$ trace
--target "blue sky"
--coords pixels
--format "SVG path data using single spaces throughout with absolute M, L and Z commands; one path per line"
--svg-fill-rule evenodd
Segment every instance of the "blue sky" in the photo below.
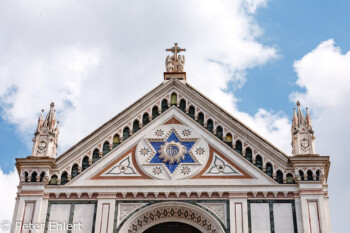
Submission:
M 298 90 L 302 91 L 304 90 L 295 84 L 297 77 L 293 67 L 293 62 L 301 58 L 307 53 L 312 50 L 321 42 L 330 38 L 334 39 L 337 45 L 341 47 L 344 52 L 350 50 L 350 30 L 350 19 L 347 12 L 350 8 L 350 1 L 343 0 L 333 1 L 330 0 L 284 1 L 271 0 L 266 7 L 258 9 L 256 19 L 258 23 L 264 31 L 264 35 L 259 40 L 266 44 L 276 47 L 281 57 L 265 64 L 247 71 L 247 82 L 244 87 L 236 92 L 239 99 L 239 108 L 252 114 L 261 107 L 277 111 L 283 110 L 289 116 L 294 105 L 288 97 L 288 93 Z
M 133 1 L 123 3 L 116 1 L 95 2 L 91 0 L 81 1 L 22 1 L 0 1 L 0 115 L 0 185 L 4 185 L 3 180 L 12 180 L 15 158 L 30 155 L 33 135 L 41 108 L 48 110 L 51 101 L 55 102 L 61 126 L 59 141 L 59 152 L 61 153 L 162 82 L 162 74 L 164 70 L 165 48 L 172 46 L 173 42 L 178 42 L 181 47 L 186 47 L 186 69 L 188 82 L 205 94 L 285 152 L 290 155 L 290 120 L 296 99 L 301 100 L 303 107 L 308 106 L 311 111 L 316 139 L 316 152 L 322 155 L 331 155 L 332 166 L 329 178 L 333 232 L 344 232 L 347 215 L 345 205 L 350 206 L 346 200 L 350 187 L 343 184 L 350 158 L 347 154 L 347 139 L 350 126 L 347 119 L 350 113 L 350 69 L 350 30 L 350 1 L 342 0 L 333 1 L 327 0 L 254 0 L 180 1 L 175 5 L 170 1 Z M 7 193 L 2 194 L 0 186 L 0 199 L 13 197 Z M 8 183 L 15 196 L 16 182 Z M 0 220 L 9 214 L 0 210 Z M 12 208 L 9 200 L 8 208 Z

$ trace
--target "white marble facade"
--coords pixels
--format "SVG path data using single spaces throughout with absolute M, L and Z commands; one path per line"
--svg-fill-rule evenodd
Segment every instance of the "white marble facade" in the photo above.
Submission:
M 22 225 L 26 223 L 39 224 L 43 227 L 31 232 L 93 232 L 97 233 L 128 232 L 142 232 L 152 226 L 169 221 L 182 222 L 193 226 L 202 232 L 259 233 L 331 233 L 329 213 L 327 179 L 329 168 L 329 157 L 310 154 L 287 156 L 237 119 L 223 110 L 182 80 L 172 78 L 164 82 L 134 104 L 102 126 L 56 159 L 51 156 L 31 156 L 17 160 L 17 166 L 21 181 L 19 185 L 11 232 L 30 232 Z M 80 224 L 83 229 L 52 229 L 50 225 L 55 223 Z M 302 140 L 294 139 L 293 146 L 295 149 Z M 298 134 L 296 126 L 293 132 Z M 40 130 L 36 137 L 40 138 Z M 161 104 L 165 100 L 167 105 Z

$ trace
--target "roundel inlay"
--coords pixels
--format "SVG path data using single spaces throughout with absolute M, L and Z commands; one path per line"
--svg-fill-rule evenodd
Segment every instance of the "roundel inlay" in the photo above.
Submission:
M 136 159 L 139 166 L 143 171 L 152 177 L 158 179 L 182 179 L 189 178 L 195 175 L 204 167 L 208 160 L 209 156 L 209 147 L 207 143 L 201 135 L 188 126 L 177 124 L 167 124 L 165 125 L 158 126 L 150 131 L 138 144 L 136 154 Z

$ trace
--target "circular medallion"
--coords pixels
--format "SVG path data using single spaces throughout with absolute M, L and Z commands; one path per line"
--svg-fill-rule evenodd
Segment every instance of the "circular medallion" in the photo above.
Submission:
M 161 146 L 159 151 L 159 157 L 164 163 L 175 164 L 173 163 L 178 163 L 185 158 L 185 155 L 187 151 L 185 146 L 178 142 L 170 141 L 172 142 L 168 142 Z
M 174 180 L 187 179 L 196 175 L 204 168 L 208 161 L 210 152 L 208 144 L 201 134 L 200 134 L 194 129 L 186 125 L 178 124 L 163 124 L 149 129 L 145 136 L 139 142 L 136 149 L 136 160 L 138 165 L 144 173 L 153 178 L 163 180 Z

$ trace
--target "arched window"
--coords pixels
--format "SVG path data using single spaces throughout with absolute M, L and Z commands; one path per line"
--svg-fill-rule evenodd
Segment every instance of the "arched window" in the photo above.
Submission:
M 42 172 L 40 175 L 40 182 L 43 182 L 45 176 L 45 172 Z
M 189 116 L 193 119 L 195 119 L 195 108 L 192 106 L 190 106 L 189 109 Z
M 252 150 L 249 148 L 246 149 L 245 158 L 250 162 L 252 162 Z
M 218 126 L 216 132 L 216 136 L 221 140 L 223 140 L 223 130 L 221 126 Z
M 133 123 L 133 133 L 135 133 L 140 129 L 139 125 L 139 121 L 137 120 L 136 119 Z
M 227 135 L 226 133 L 226 142 L 225 142 L 228 146 L 232 147 L 232 136 L 229 132 Z
M 71 173 L 71 177 L 72 179 L 78 175 L 78 165 L 76 164 L 72 166 Z
M 158 110 L 158 106 L 154 106 L 152 109 L 152 119 L 156 119 L 154 118 L 158 117 L 159 113 Z
M 237 139 L 235 147 L 235 151 L 242 155 L 242 143 L 239 139 L 238 141 Z
M 120 138 L 119 134 L 115 134 L 113 138 L 113 148 L 117 147 L 120 143 Z
M 307 173 L 307 180 L 310 180 L 308 181 L 313 180 L 313 174 L 311 170 L 308 170 Z
M 279 184 L 283 184 L 283 173 L 282 172 L 278 170 L 276 173 L 276 180 Z
M 181 99 L 180 104 L 180 110 L 183 110 L 181 111 L 186 112 L 186 101 L 183 99 Z
M 171 96 L 171 105 L 176 105 L 177 103 L 177 94 L 175 93 L 174 92 Z
M 290 173 L 289 172 L 286 176 L 286 183 L 291 184 L 295 183 L 293 175 Z
M 83 171 L 89 167 L 89 158 L 90 157 L 86 156 L 83 158 L 82 165 L 82 171 Z
M 166 99 L 163 99 L 161 103 L 161 106 L 162 112 L 166 111 L 168 108 L 168 103 Z
M 316 173 L 316 180 L 320 180 L 320 174 L 321 174 L 320 170 L 317 170 Z
M 53 175 L 50 180 L 49 185 L 57 185 L 57 183 L 58 177 L 55 175 Z
M 262 157 L 259 155 L 257 155 L 255 161 L 255 163 L 256 167 L 260 169 L 261 170 L 262 170 L 263 162 Z
M 24 174 L 24 178 L 25 180 L 23 181 L 28 182 L 28 172 L 25 172 Z
M 110 145 L 108 141 L 106 141 L 103 145 L 103 156 L 107 154 L 108 152 L 109 154 L 110 149 Z
M 149 114 L 146 112 L 143 116 L 142 120 L 143 126 L 147 125 L 150 121 L 149 120 Z
M 100 150 L 96 149 L 93 151 L 92 162 L 93 163 L 94 163 L 99 160 L 99 151 Z
M 129 127 L 125 127 L 123 131 L 123 141 L 124 141 L 130 137 L 130 132 Z
M 213 127 L 213 122 L 210 118 L 207 122 L 207 130 L 212 133 L 213 133 L 213 129 L 214 125 Z
M 66 185 L 64 184 L 68 183 L 68 176 L 67 172 L 64 172 L 61 176 L 61 185 Z
M 31 176 L 31 182 L 36 182 L 37 174 L 38 173 L 34 171 Z
M 273 176 L 273 168 L 271 164 L 269 163 L 267 163 L 266 166 L 266 174 L 272 178 Z
M 198 116 L 197 121 L 200 125 L 204 126 L 204 114 L 203 113 L 199 113 Z
M 299 172 L 300 180 L 302 180 L 303 182 L 304 178 L 304 172 L 300 170 Z
M 78 165 L 76 164 L 74 165 L 73 166 L 71 172 L 71 177 L 72 179 L 78 175 Z

